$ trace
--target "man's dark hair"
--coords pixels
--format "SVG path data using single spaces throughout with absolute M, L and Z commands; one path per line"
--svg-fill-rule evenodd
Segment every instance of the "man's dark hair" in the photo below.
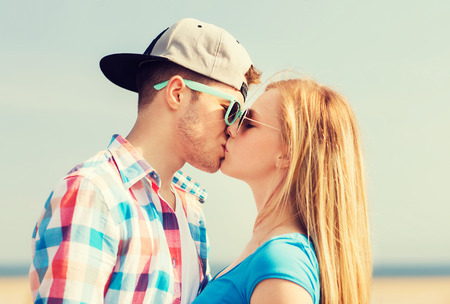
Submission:
M 173 76 L 178 75 L 186 79 L 198 82 L 207 85 L 215 81 L 215 80 L 185 68 L 175 63 L 168 61 L 162 62 L 147 62 L 141 65 L 137 75 L 138 103 L 138 110 L 142 108 L 152 101 L 157 92 L 154 88 L 154 85 L 168 80 Z M 192 99 L 196 101 L 199 92 L 192 91 Z
M 183 67 L 175 63 L 169 61 L 157 62 L 150 62 L 143 63 L 139 69 L 137 76 L 138 100 L 138 110 L 151 102 L 157 92 L 153 86 L 157 84 L 168 80 L 173 76 L 178 75 L 186 79 L 198 82 L 207 85 L 218 81 Z M 248 85 L 261 83 L 260 82 L 261 73 L 252 65 L 245 75 Z M 191 90 L 192 92 L 192 100 L 195 101 L 201 93 L 196 91 Z

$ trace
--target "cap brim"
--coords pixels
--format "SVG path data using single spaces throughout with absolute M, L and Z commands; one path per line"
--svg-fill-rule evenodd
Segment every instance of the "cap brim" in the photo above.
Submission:
M 100 68 L 105 76 L 112 82 L 117 85 L 125 89 L 132 91 L 137 92 L 137 87 L 136 78 L 139 67 L 142 62 L 149 61 L 167 61 L 168 59 L 161 57 L 139 54 L 119 53 L 121 54 L 114 54 L 103 57 L 100 62 Z

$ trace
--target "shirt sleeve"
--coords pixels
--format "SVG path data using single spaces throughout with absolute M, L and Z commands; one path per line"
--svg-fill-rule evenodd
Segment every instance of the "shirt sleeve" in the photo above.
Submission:
M 258 283 L 266 279 L 276 278 L 290 281 L 299 285 L 305 289 L 312 297 L 314 303 L 316 303 L 316 296 L 319 289 L 319 283 L 318 270 L 317 266 L 314 262 L 314 260 L 308 252 L 311 248 L 305 248 L 300 244 L 291 244 L 284 242 L 271 242 L 255 254 L 245 273 L 245 277 L 243 281 L 245 286 L 244 296 L 249 303 L 253 292 Z
M 55 188 L 46 202 L 44 210 L 35 227 L 32 239 L 32 263 L 29 275 L 33 298 L 36 303 L 82 303 L 103 303 L 104 292 L 109 280 L 116 261 L 119 242 L 119 232 L 112 218 L 102 195 L 96 186 L 85 177 L 73 176 L 65 179 Z

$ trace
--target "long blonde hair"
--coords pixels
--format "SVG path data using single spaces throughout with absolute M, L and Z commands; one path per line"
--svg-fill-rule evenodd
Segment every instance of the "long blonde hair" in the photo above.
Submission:
M 337 303 L 354 304 L 369 303 L 371 276 L 371 258 L 367 203 L 362 151 L 357 121 L 345 98 L 335 91 L 308 79 L 293 79 L 271 83 L 265 90 L 277 89 L 280 99 L 279 103 L 282 139 L 285 152 L 289 159 L 290 165 L 282 183 L 276 187 L 272 197 L 259 214 L 255 226 L 276 216 L 278 210 L 287 210 L 296 217 L 314 244 L 319 262 L 321 290 L 321 304 Z

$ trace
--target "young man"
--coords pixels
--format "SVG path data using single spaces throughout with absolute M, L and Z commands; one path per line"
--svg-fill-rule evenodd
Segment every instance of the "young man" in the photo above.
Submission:
M 108 80 L 126 89 L 138 92 L 138 118 L 127 139 L 115 134 L 108 148 L 73 169 L 53 190 L 33 233 L 33 258 L 30 275 L 33 298 L 38 303 L 190 303 L 207 282 L 209 274 L 207 257 L 208 247 L 203 214 L 198 205 L 206 199 L 204 190 L 179 170 L 186 162 L 209 173 L 217 171 L 224 156 L 226 140 L 225 129 L 240 116 L 240 106 L 245 100 L 248 84 L 259 82 L 259 73 L 255 71 L 247 52 L 229 33 L 218 27 L 192 19 L 182 19 L 158 35 L 143 54 L 115 54 L 104 57 L 99 64 Z

